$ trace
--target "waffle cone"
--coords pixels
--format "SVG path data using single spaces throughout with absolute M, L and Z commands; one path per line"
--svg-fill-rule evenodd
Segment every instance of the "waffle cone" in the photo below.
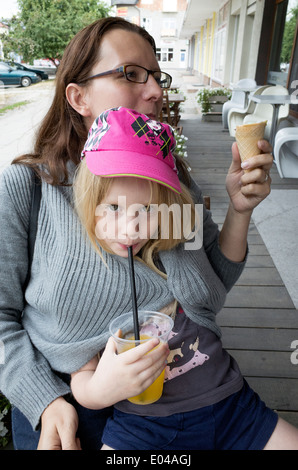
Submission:
M 252 157 L 261 153 L 261 151 L 258 147 L 258 141 L 263 138 L 267 121 L 263 121 L 263 122 L 247 124 L 236 127 L 235 137 L 237 143 L 240 156 L 242 162 Z

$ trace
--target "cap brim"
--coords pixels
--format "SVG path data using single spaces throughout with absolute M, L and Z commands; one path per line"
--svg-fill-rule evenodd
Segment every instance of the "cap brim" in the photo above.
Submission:
M 87 167 L 93 174 L 105 177 L 137 177 L 147 179 L 161 184 L 167 187 L 177 193 L 181 194 L 181 186 L 178 176 L 172 168 L 161 160 L 150 156 L 137 153 L 133 154 L 131 151 L 119 150 L 116 154 L 115 151 L 104 150 L 102 151 L 85 151 L 85 156 Z

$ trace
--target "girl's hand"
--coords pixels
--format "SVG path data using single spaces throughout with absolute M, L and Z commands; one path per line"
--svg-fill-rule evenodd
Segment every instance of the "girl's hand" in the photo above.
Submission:
M 152 384 L 157 377 L 161 374 L 166 365 L 166 360 L 169 353 L 168 344 L 159 342 L 158 338 L 154 338 L 138 346 L 117 355 L 117 349 L 115 341 L 110 336 L 103 354 L 94 372 L 86 384 L 84 393 L 88 396 L 88 408 L 98 409 L 110 406 L 120 401 L 139 394 Z
M 262 140 L 257 144 L 262 151 L 261 154 L 251 158 L 241 165 L 241 161 L 237 145 L 235 142 L 232 147 L 232 154 L 233 160 L 226 179 L 226 186 L 234 211 L 244 214 L 246 213 L 250 214 L 259 203 L 268 196 L 270 192 L 271 180 L 269 172 L 273 162 L 273 158 L 271 153 L 272 149 L 271 145 L 266 140 Z M 244 169 L 249 169 L 249 172 L 243 172 Z
M 62 397 L 59 397 L 48 406 L 43 413 L 41 419 L 41 434 L 37 450 L 81 450 L 79 439 L 76 436 L 78 425 L 78 417 L 75 408 Z

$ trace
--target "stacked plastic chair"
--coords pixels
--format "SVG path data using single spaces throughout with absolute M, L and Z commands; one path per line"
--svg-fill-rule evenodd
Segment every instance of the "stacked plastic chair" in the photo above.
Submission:
M 287 127 L 279 130 L 276 134 L 274 148 L 274 158 L 278 172 L 281 178 L 298 178 L 298 127 Z
M 234 90 L 232 90 L 232 96 L 230 100 L 224 103 L 222 111 L 222 122 L 224 129 L 228 129 L 228 114 L 231 109 L 244 109 L 246 106 L 246 98 L 245 100 L 246 95 L 244 91 L 240 88 L 251 90 L 257 88 L 256 80 L 252 79 L 241 79 L 236 85 Z
M 235 135 L 236 126 L 241 125 L 242 125 L 245 118 L 248 114 L 252 114 L 256 107 L 256 103 L 254 102 L 250 99 L 246 107 L 247 108 L 242 109 L 242 110 L 235 108 L 233 108 L 229 111 L 228 116 L 228 124 L 229 132 L 232 137 L 236 136 Z M 257 88 L 253 93 L 252 91 L 252 95 L 258 95 L 262 94 L 265 89 L 268 88 L 268 85 L 264 85 L 266 86 L 261 86 Z
M 248 114 L 244 117 L 243 124 L 265 121 L 263 120 L 267 120 L 267 125 L 265 129 L 264 137 L 269 140 L 273 114 L 273 106 L 270 104 L 257 103 L 253 113 Z M 288 90 L 284 87 L 279 85 L 268 87 L 262 91 L 262 95 L 287 95 L 289 94 Z M 281 121 L 286 118 L 289 114 L 289 104 L 285 104 L 280 106 L 278 116 L 277 125 L 276 129 L 277 129 Z

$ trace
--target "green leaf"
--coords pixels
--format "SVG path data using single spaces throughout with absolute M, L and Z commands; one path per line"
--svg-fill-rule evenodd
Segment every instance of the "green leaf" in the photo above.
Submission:
M 109 15 L 110 10 L 103 1 L 91 0 L 18 0 L 20 13 L 8 20 L 3 21 L 9 26 L 9 34 L 2 36 L 3 47 L 5 58 L 11 51 L 23 56 L 25 62 L 32 62 L 35 58 L 61 59 L 65 48 L 73 36 L 80 30 L 87 25 L 98 19 Z

